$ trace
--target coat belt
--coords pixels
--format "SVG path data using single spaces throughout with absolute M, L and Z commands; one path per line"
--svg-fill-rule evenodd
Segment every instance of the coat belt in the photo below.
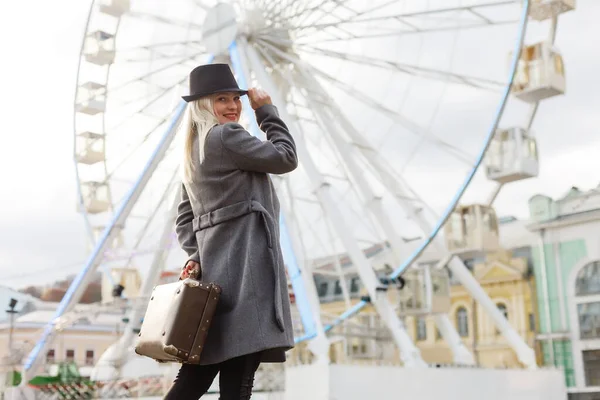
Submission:
M 219 224 L 256 212 L 260 214 L 266 233 L 266 239 L 268 247 L 272 252 L 273 242 L 273 234 L 275 228 L 273 219 L 261 203 L 255 200 L 248 200 L 220 208 L 204 214 L 194 219 L 192 223 L 194 232 L 200 231 Z M 280 284 L 280 278 L 278 261 L 278 257 L 273 256 L 273 266 L 275 282 L 274 283 L 274 297 L 275 319 L 278 326 L 282 332 L 285 330 L 283 320 L 282 303 L 282 298 Z

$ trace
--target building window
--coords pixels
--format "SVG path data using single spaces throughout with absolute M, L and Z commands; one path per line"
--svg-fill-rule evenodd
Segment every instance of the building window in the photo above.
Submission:
M 334 295 L 339 295 L 343 293 L 341 284 L 340 280 L 337 280 L 335 283 Z
M 508 321 L 508 313 L 506 305 L 503 303 L 498 303 L 496 304 L 497 308 L 507 321 Z M 496 335 L 500 335 L 501 333 L 496 327 L 495 331 Z
M 529 316 L 529 329 L 531 332 L 535 332 L 536 331 L 535 316 L 533 313 L 530 313 Z
M 423 341 L 427 339 L 427 332 L 426 321 L 424 317 L 418 317 L 417 320 L 417 340 L 419 341 Z
M 586 382 L 586 386 L 600 386 L 600 350 L 592 350 L 588 351 L 583 351 L 583 358 L 585 378 Z
M 468 337 L 469 333 L 468 326 L 468 317 L 467 310 L 463 307 L 459 307 L 456 313 L 456 323 L 459 335 L 462 337 Z
M 502 313 L 506 320 L 508 320 L 508 313 L 506 305 L 503 303 L 497 303 L 497 307 L 500 312 Z
M 351 293 L 355 293 L 359 292 L 359 278 L 355 278 L 357 277 L 351 279 L 351 286 L 350 291 Z
M 319 284 L 318 289 L 318 293 L 319 297 L 324 297 L 327 295 L 328 291 L 328 282 L 323 282 Z
M 582 296 L 589 295 L 600 294 L 600 261 L 596 261 L 586 265 L 586 266 L 581 269 L 577 276 L 576 283 L 576 296 Z
M 94 350 L 87 350 L 86 352 L 85 365 L 88 366 L 93 366 L 94 364 Z
M 46 358 L 46 363 L 49 364 L 54 364 L 55 362 L 55 350 L 53 349 L 51 349 L 47 351 Z
M 69 349 L 67 350 L 66 351 L 66 362 L 74 362 L 75 356 L 75 352 L 73 349 Z
M 593 339 L 600 338 L 600 302 L 594 302 L 592 303 L 583 303 L 577 305 L 578 314 L 580 330 L 580 339 Z

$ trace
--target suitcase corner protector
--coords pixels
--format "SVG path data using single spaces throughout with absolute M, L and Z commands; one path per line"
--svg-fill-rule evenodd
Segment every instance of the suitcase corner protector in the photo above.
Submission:
M 200 286 L 200 282 L 196 280 L 188 278 L 186 278 L 183 282 L 183 284 L 189 287 L 198 287 Z
M 175 346 L 171 345 L 167 346 L 164 346 L 163 351 L 168 354 L 176 357 L 178 354 L 178 350 Z

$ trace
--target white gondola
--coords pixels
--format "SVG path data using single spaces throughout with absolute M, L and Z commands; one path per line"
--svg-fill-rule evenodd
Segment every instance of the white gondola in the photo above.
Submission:
M 83 183 L 81 189 L 82 189 L 83 205 L 88 213 L 92 214 L 96 214 L 108 211 L 111 206 L 111 202 L 110 202 L 108 185 L 103 182 L 88 181 Z
M 405 287 L 392 293 L 398 293 L 398 297 L 395 301 L 399 306 L 399 314 L 404 316 L 409 315 L 425 315 L 443 313 L 447 313 L 450 308 L 450 286 L 448 273 L 446 269 L 439 269 L 428 266 L 420 266 L 417 268 L 411 268 L 402 276 L 405 281 Z
M 534 103 L 547 98 L 564 94 L 566 85 L 565 78 L 565 71 L 562 57 L 556 49 L 548 42 L 542 42 L 529 46 L 525 46 L 522 51 L 512 88 L 513 94 L 518 98 L 526 102 Z
M 508 129 L 498 129 L 494 137 L 486 154 L 486 177 L 502 184 L 537 176 L 539 171 L 539 166 L 537 144 L 534 138 L 530 137 L 525 129 L 516 127 Z
M 110 15 L 117 18 L 121 17 L 123 14 L 127 13 L 130 9 L 130 0 L 101 0 L 99 8 L 100 12 Z
M 108 271 L 104 271 L 102 280 L 101 293 L 102 302 L 107 303 L 112 302 L 114 299 L 113 293 L 114 285 L 122 285 L 124 289 L 122 293 L 124 298 L 130 299 L 138 297 L 140 293 L 142 282 L 141 276 L 138 269 L 134 268 L 116 267 L 111 269 Z
M 499 234 L 497 217 L 493 208 L 485 205 L 473 204 L 475 205 L 458 206 L 453 212 L 444 227 L 447 246 L 450 252 L 468 258 L 472 257 L 479 254 L 499 250 Z
M 99 30 L 87 35 L 85 40 L 84 51 L 86 61 L 100 66 L 111 64 L 114 62 L 115 54 L 115 35 Z
M 76 110 L 79 112 L 90 115 L 94 115 L 105 112 L 106 106 L 106 85 L 95 82 L 89 81 L 79 86 L 77 95 Z
M 105 135 L 87 131 L 77 135 L 76 140 L 76 161 L 83 164 L 91 165 L 105 160 Z
M 545 20 L 556 17 L 560 14 L 570 11 L 575 9 L 576 4 L 576 0 L 533 0 L 530 7 L 529 14 L 532 19 L 540 21 Z

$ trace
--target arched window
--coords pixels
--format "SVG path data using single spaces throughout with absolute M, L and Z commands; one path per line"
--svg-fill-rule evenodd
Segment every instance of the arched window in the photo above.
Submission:
M 503 303 L 498 303 L 496 304 L 498 309 L 504 316 L 508 321 L 508 315 L 507 306 Z
M 508 312 L 507 307 L 504 303 L 500 302 L 496 304 L 498 310 L 502 313 L 506 320 L 508 320 Z M 500 335 L 501 332 L 497 329 L 495 329 L 495 331 L 496 335 Z
M 577 276 L 576 283 L 576 296 L 582 296 L 589 295 L 600 294 L 600 261 L 595 261 L 588 264 L 581 269 Z
M 469 335 L 468 326 L 468 315 L 467 310 L 463 307 L 459 307 L 456 312 L 456 323 L 459 335 L 462 337 L 466 337 Z

